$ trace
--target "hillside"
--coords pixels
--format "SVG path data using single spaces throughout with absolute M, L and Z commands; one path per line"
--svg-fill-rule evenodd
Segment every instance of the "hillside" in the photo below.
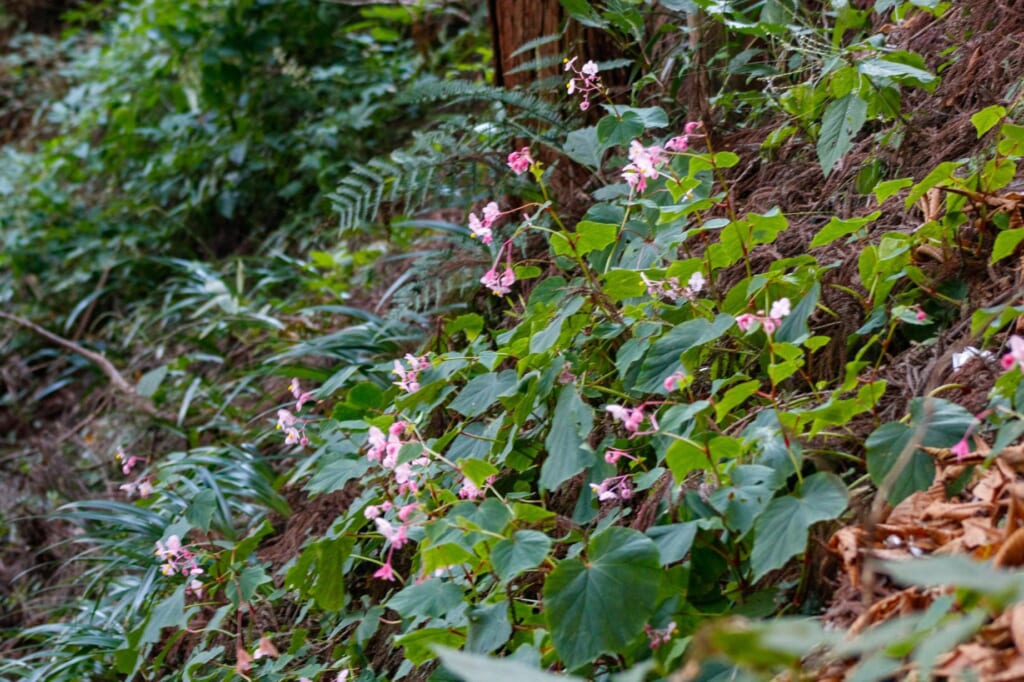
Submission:
M 1024 353 L 1021 185 L 1024 13 L 997 2 L 620 1 L 371 3 L 177 1 L 68 3 L 33 1 L 0 12 L 0 122 L 0 302 L 0 431 L 7 434 L 0 451 L 0 680 L 751 680 L 1022 679 L 1024 671 L 1024 473 Z

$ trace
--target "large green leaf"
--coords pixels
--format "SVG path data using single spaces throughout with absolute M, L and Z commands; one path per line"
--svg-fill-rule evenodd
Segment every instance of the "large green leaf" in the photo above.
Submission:
M 463 589 L 453 583 L 434 578 L 418 584 L 412 584 L 395 594 L 386 604 L 404 617 L 441 617 L 460 604 L 463 599 Z
M 491 561 L 495 571 L 502 582 L 506 582 L 526 570 L 534 568 L 540 564 L 549 553 L 551 546 L 551 539 L 543 533 L 531 530 L 520 530 L 511 537 L 501 540 L 495 544 L 491 552 Z
M 754 573 L 754 580 L 758 580 L 770 571 L 784 566 L 788 560 L 805 550 L 808 530 L 814 523 L 835 518 L 845 510 L 848 500 L 848 493 L 845 485 L 836 475 L 826 472 L 819 472 L 806 478 L 793 494 L 773 499 L 755 523 L 755 540 L 750 562 Z
M 868 472 L 876 486 L 881 486 L 903 451 L 914 438 L 918 439 L 918 445 L 926 447 L 951 447 L 963 437 L 974 422 L 974 416 L 963 407 L 945 400 L 916 398 L 910 405 L 911 419 L 909 425 L 898 422 L 885 423 L 869 435 L 865 442 Z M 903 470 L 896 479 L 888 495 L 888 502 L 896 504 L 914 492 L 927 489 L 934 479 L 935 469 L 933 458 L 919 449 L 915 449 Z
M 327 493 L 343 488 L 349 480 L 358 478 L 368 471 L 370 464 L 365 457 L 352 458 L 346 455 L 337 455 L 324 462 L 304 488 L 312 493 Z
M 734 317 L 720 313 L 713 322 L 700 318 L 687 321 L 673 328 L 656 341 L 646 353 L 636 383 L 632 390 L 642 393 L 664 392 L 663 382 L 666 377 L 679 369 L 680 358 L 683 353 L 718 338 L 733 325 Z
M 544 489 L 553 490 L 566 480 L 577 474 L 593 461 L 593 454 L 586 442 L 593 427 L 593 410 L 582 400 L 574 385 L 568 385 L 561 388 L 553 417 L 551 428 L 545 441 L 547 456 L 541 468 L 540 484 Z
M 555 648 L 567 669 L 572 670 L 591 661 L 602 653 L 614 653 L 623 649 L 632 639 L 640 634 L 654 610 L 661 578 L 660 555 L 654 542 L 637 531 L 621 527 L 611 527 L 592 538 L 588 545 L 587 562 L 575 558 L 562 561 L 548 577 L 543 590 L 545 613 Z
M 817 153 L 821 167 L 826 176 L 830 173 L 837 161 L 851 149 L 853 139 L 865 122 L 867 113 L 867 102 L 855 93 L 851 93 L 830 103 L 824 112 L 821 129 L 817 145 Z
M 475 377 L 467 383 L 450 405 L 452 409 L 467 417 L 474 417 L 483 413 L 500 397 L 508 395 L 514 391 L 517 381 L 515 372 L 511 370 L 506 370 L 499 373 L 490 373 Z

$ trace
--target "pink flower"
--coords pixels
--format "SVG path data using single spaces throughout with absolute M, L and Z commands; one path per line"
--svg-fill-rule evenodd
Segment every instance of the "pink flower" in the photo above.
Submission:
M 397 513 L 398 519 L 404 522 L 407 521 L 409 516 L 417 509 L 419 508 L 419 503 L 411 503 L 401 507 Z
M 592 491 L 598 496 L 598 500 L 602 502 L 617 499 L 629 499 L 632 494 L 632 489 L 629 483 L 627 474 L 608 478 L 603 481 L 599 484 L 589 484 Z
M 391 565 L 390 556 L 387 562 L 373 574 L 373 577 L 389 581 L 395 581 L 396 578 Z
M 609 448 L 606 452 L 604 457 L 605 461 L 611 464 L 615 464 L 624 456 L 628 458 L 627 453 L 621 450 Z
M 669 151 L 678 152 L 686 152 L 688 148 L 688 137 L 684 135 L 674 137 L 665 143 L 665 149 Z
M 278 419 L 276 429 L 281 430 L 286 429 L 295 425 L 298 420 L 288 409 L 280 409 L 277 413 Z
M 375 505 L 368 505 L 364 511 L 364 517 L 369 520 L 373 520 L 378 518 L 381 514 L 381 510 L 379 506 Z
M 387 440 L 383 432 L 375 426 L 370 426 L 368 432 L 368 441 L 370 448 L 367 453 L 367 458 L 371 461 L 380 461 L 387 445 Z
M 927 320 L 927 315 L 922 309 L 918 308 L 917 312 L 915 317 L 918 322 L 923 322 Z
M 293 378 L 289 388 L 293 395 L 297 399 L 296 410 L 301 410 L 303 405 L 307 402 L 315 400 L 311 392 L 303 392 L 297 378 Z
M 493 241 L 493 233 L 490 227 L 484 224 L 474 213 L 469 214 L 469 228 L 472 238 L 480 238 L 482 243 L 489 244 Z
M 655 145 L 646 148 L 637 140 L 633 140 L 630 145 L 629 154 L 630 163 L 623 168 L 622 175 L 631 188 L 639 192 L 643 192 L 647 184 L 647 179 L 656 179 L 660 173 L 658 168 L 666 162 L 662 148 Z
M 264 635 L 259 641 L 257 648 L 254 650 L 253 657 L 255 661 L 263 657 L 278 658 L 280 655 L 278 650 L 271 640 Z
M 646 416 L 642 408 L 628 408 L 617 405 L 609 405 L 604 409 L 616 419 L 622 422 L 625 429 L 634 435 L 638 434 L 640 424 L 643 422 Z M 651 420 L 653 428 L 657 428 L 652 417 Z
M 770 308 L 769 317 L 774 320 L 779 321 L 790 314 L 791 310 L 789 299 L 784 297 L 774 302 Z
M 649 625 L 645 625 L 645 634 L 648 636 L 650 649 L 655 649 L 671 641 L 672 635 L 676 633 L 676 624 L 674 621 L 669 623 L 667 627 L 662 629 L 657 629 L 653 628 Z
M 681 370 L 678 370 L 665 379 L 663 384 L 666 391 L 671 392 L 679 388 L 679 387 L 686 377 L 685 373 Z
M 509 154 L 507 160 L 507 164 L 516 175 L 520 175 L 527 171 L 533 162 L 530 152 L 529 147 L 523 147 L 518 151 L 514 151 Z
M 398 386 L 404 391 L 411 393 L 418 391 L 420 387 L 418 380 L 418 375 L 421 370 L 430 366 L 426 356 L 418 357 L 406 353 L 405 360 L 409 366 L 407 370 L 400 360 L 394 360 L 394 366 L 393 373 L 399 377 L 399 381 L 393 383 Z
M 694 135 L 696 131 L 703 127 L 703 123 L 700 120 L 696 121 L 687 122 L 684 127 L 684 134 L 689 135 Z
M 506 266 L 505 270 L 500 276 L 497 274 L 496 267 L 492 267 L 479 281 L 491 290 L 494 295 L 505 295 L 510 293 L 512 284 L 516 283 L 516 277 L 514 272 L 511 268 Z
M 963 438 L 950 448 L 950 451 L 957 456 L 958 462 L 970 454 L 970 447 L 967 441 L 968 436 L 966 434 Z
M 757 322 L 759 321 L 759 318 L 753 314 L 745 313 L 736 317 L 736 323 L 741 331 L 746 332 Z
M 286 436 L 285 440 L 285 444 L 288 445 L 298 443 L 304 438 L 295 427 L 290 427 L 285 430 Z
M 1008 370 L 1018 364 L 1024 372 L 1024 338 L 1017 335 L 1013 335 L 1008 339 L 1010 351 L 1002 357 L 1001 362 L 1004 369 Z

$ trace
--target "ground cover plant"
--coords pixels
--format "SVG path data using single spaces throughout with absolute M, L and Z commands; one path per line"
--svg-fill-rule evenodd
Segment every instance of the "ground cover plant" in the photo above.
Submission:
M 555 23 L 518 48 L 533 60 L 509 70 L 495 52 L 496 12 L 522 11 L 530 3 L 144 3 L 78 5 L 61 35 L 12 37 L 3 77 L 29 67 L 42 71 L 29 125 L 20 104 L 3 107 L 26 127 L 4 149 L 0 173 L 3 365 L 4 487 L 3 679 L 516 680 L 880 679 L 956 675 L 968 667 L 985 679 L 1012 679 L 1022 662 L 1020 554 L 1020 451 L 1024 338 L 1019 336 L 1021 201 L 1015 182 L 1021 150 L 1018 14 L 995 4 L 880 0 L 876 2 L 560 2 Z M 500 88 L 517 70 L 537 73 L 529 87 Z

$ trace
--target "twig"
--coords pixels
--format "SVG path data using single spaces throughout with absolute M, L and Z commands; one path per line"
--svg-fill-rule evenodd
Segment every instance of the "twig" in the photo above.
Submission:
M 101 369 L 116 389 L 127 395 L 133 404 L 141 411 L 154 417 L 162 416 L 150 402 L 139 396 L 135 389 L 103 354 L 90 350 L 73 341 L 68 340 L 53 333 L 29 320 L 19 316 L 0 311 L 0 317 L 32 331 L 50 341 L 87 359 Z

